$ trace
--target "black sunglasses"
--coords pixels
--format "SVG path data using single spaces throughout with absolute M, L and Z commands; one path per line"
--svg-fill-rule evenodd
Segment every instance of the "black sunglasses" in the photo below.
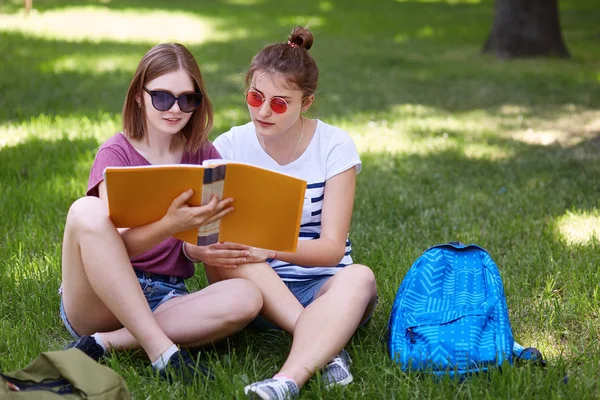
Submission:
M 166 111 L 172 108 L 176 101 L 177 102 L 181 111 L 186 113 L 190 113 L 200 107 L 202 98 L 202 93 L 200 92 L 183 94 L 177 97 L 176 97 L 171 93 L 167 91 L 155 90 L 150 90 L 145 87 L 142 88 L 151 96 L 152 106 L 159 111 Z

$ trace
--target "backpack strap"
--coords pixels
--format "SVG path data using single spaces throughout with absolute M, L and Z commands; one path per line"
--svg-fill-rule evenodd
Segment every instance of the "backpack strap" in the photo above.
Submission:
M 41 390 L 55 393 L 61 395 L 79 393 L 68 380 L 61 378 L 44 380 L 43 382 L 38 382 L 31 380 L 20 380 L 1 373 L 0 374 L 0 380 L 4 380 L 5 383 L 10 391 L 20 392 Z
M 514 359 L 526 362 L 545 367 L 547 365 L 546 361 L 543 357 L 542 353 L 536 348 L 532 347 L 525 347 L 515 341 L 513 346 L 512 353 Z

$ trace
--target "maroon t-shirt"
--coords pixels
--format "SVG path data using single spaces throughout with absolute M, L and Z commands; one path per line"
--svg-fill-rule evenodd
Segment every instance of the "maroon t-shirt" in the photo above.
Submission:
M 182 241 L 174 238 L 169 238 L 151 249 L 131 259 L 133 268 L 137 270 L 184 278 L 188 278 L 194 275 L 194 265 L 182 252 Z M 129 142 L 122 133 L 118 133 L 102 144 L 96 155 L 89 177 L 87 195 L 99 197 L 98 185 L 104 180 L 103 173 L 104 169 L 109 166 L 135 166 L 150 165 L 149 161 L 138 152 Z M 208 159 L 221 159 L 220 155 L 211 143 L 207 142 L 201 149 L 194 153 L 184 152 L 180 164 L 199 164 Z

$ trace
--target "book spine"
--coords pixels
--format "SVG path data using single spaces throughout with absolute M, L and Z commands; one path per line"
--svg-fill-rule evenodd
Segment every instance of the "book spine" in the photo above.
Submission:
M 226 173 L 226 165 L 220 165 L 220 166 L 205 169 L 204 174 L 204 178 L 202 194 L 202 205 L 206 205 L 215 194 L 220 201 L 223 197 L 223 192 Z M 197 245 L 204 246 L 216 243 L 217 244 L 220 226 L 220 219 L 214 222 L 200 227 L 198 231 Z

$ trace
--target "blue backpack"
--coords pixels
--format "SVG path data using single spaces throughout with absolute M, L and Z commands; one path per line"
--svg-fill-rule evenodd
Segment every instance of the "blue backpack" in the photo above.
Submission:
M 405 276 L 396 295 L 389 322 L 388 349 L 391 357 L 404 371 L 417 370 L 433 373 L 437 375 L 462 376 L 486 370 L 490 367 L 498 367 L 507 362 L 512 365 L 516 358 L 544 363 L 541 353 L 535 348 L 524 348 L 514 341 L 508 313 L 503 283 L 496 265 L 488 253 L 477 245 L 464 245 L 458 241 L 431 247 L 416 260 Z

